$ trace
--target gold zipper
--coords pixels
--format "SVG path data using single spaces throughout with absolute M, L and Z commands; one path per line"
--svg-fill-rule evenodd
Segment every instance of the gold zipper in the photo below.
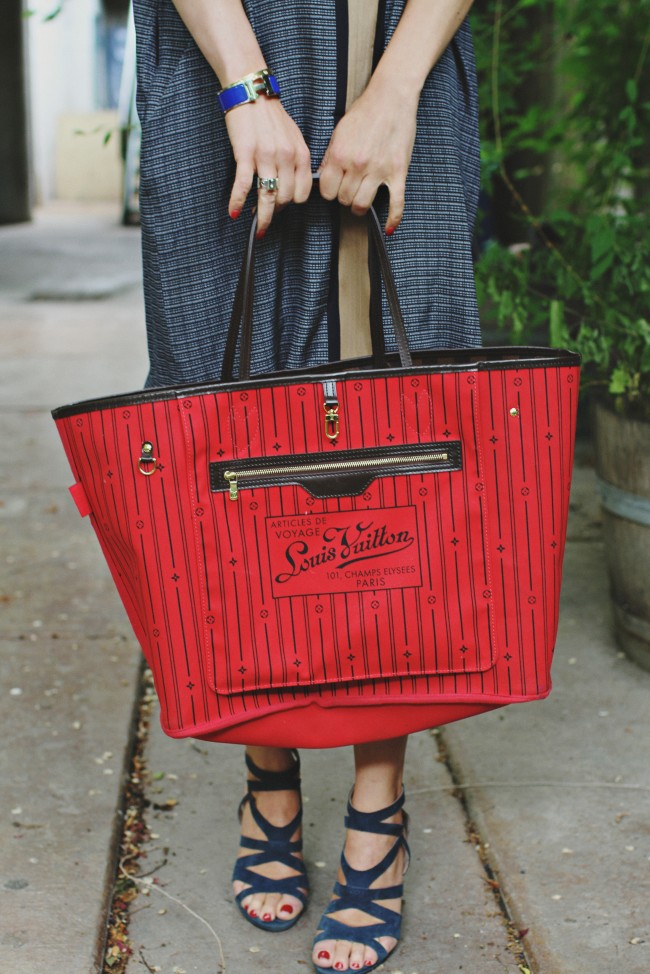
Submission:
M 271 475 L 306 474 L 322 472 L 331 472 L 357 470 L 405 463 L 440 462 L 448 460 L 449 454 L 438 452 L 413 456 L 378 457 L 352 461 L 333 461 L 326 463 L 277 466 L 258 469 L 246 470 L 239 472 L 228 471 L 224 472 L 224 479 L 229 483 L 229 496 L 231 500 L 237 501 L 239 488 L 238 477 L 246 478 L 267 477 Z

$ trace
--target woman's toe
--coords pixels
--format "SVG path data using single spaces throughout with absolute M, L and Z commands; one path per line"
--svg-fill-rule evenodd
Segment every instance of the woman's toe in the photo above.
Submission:
M 279 894 L 268 894 L 261 900 L 258 916 L 260 916 L 263 922 L 271 922 L 277 919 L 279 903 L 281 898 Z
M 361 971 L 365 968 L 370 967 L 376 963 L 378 958 L 376 952 L 371 948 L 367 946 L 363 948 L 363 961 Z
M 280 920 L 290 920 L 294 918 L 300 913 L 303 908 L 301 901 L 294 897 L 288 896 L 282 896 L 277 907 L 277 915 Z
M 350 970 L 350 957 L 352 944 L 346 941 L 337 941 L 333 959 L 332 966 L 335 971 L 346 972 Z
M 358 944 L 353 944 L 349 957 L 349 968 L 353 971 L 359 971 L 363 969 L 365 957 L 365 951 L 363 946 Z
M 243 902 L 244 907 L 250 916 L 254 918 L 260 917 L 264 899 L 261 895 L 253 895 L 249 898 L 246 898 Z
M 376 938 L 383 947 L 389 954 L 396 946 L 398 941 L 395 938 L 383 937 Z M 376 954 L 371 951 L 373 962 L 376 960 Z
M 335 945 L 335 941 L 321 941 L 315 945 L 312 959 L 316 966 L 327 969 L 332 967 Z

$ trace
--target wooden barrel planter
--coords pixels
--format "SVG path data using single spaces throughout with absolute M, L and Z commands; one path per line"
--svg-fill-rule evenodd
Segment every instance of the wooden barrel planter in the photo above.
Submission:
M 602 502 L 604 541 L 614 608 L 616 635 L 619 646 L 627 655 L 645 669 L 650 671 L 650 423 L 627 418 L 612 411 L 602 404 L 595 406 L 595 445 L 598 482 Z

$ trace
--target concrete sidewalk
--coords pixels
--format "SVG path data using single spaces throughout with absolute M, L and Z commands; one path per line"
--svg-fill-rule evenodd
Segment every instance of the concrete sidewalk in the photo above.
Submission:
M 93 972 L 105 921 L 107 892 L 112 881 L 114 836 L 123 788 L 122 775 L 135 694 L 140 655 L 89 525 L 80 519 L 66 492 L 72 478 L 48 410 L 71 400 L 141 386 L 146 371 L 138 233 L 117 225 L 118 215 L 110 210 L 63 207 L 45 211 L 33 225 L 0 228 L 0 429 L 3 443 L 0 477 L 0 700 L 0 971 L 4 974 L 41 974 L 62 968 L 71 974 Z
M 138 388 L 146 371 L 137 230 L 117 226 L 117 212 L 60 207 L 46 211 L 33 225 L 0 229 L 0 324 L 3 352 L 0 368 L 0 426 L 3 446 L 0 479 L 0 696 L 0 973 L 39 974 L 58 969 L 81 974 L 96 971 L 110 891 L 124 770 L 138 680 L 139 655 L 91 530 L 65 495 L 70 477 L 48 410 L 70 400 Z M 509 935 L 480 859 L 486 855 L 519 931 L 531 971 L 541 974 L 645 974 L 650 968 L 650 737 L 649 676 L 617 654 L 612 638 L 601 549 L 599 518 L 587 448 L 581 447 L 575 481 L 553 693 L 545 703 L 508 708 L 410 741 L 407 782 L 414 862 L 407 878 L 404 943 L 384 968 L 390 974 L 437 974 L 473 970 L 516 973 L 523 959 L 508 948 Z M 351 779 L 350 749 L 305 753 L 306 852 L 314 890 L 308 917 L 280 939 L 257 931 L 241 919 L 232 904 L 228 878 L 238 840 L 236 814 L 243 778 L 239 748 L 165 739 L 154 723 L 146 748 L 151 835 L 145 869 L 157 880 L 132 906 L 130 974 L 151 971 L 217 974 L 222 953 L 228 974 L 308 972 L 311 935 L 331 888 L 341 843 L 343 802 Z M 467 816 L 473 820 L 481 840 L 468 841 Z M 442 738 L 450 767 L 436 759 Z

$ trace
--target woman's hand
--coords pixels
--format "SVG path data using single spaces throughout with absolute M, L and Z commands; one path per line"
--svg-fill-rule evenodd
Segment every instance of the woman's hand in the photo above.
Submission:
M 417 98 L 407 99 L 383 88 L 381 82 L 373 78 L 363 93 L 353 104 L 335 128 L 320 167 L 320 188 L 322 196 L 329 200 L 337 199 L 359 216 L 370 208 L 380 185 L 388 186 L 390 200 L 386 231 L 388 235 L 392 234 L 400 222 L 403 215 L 406 179 L 411 159 L 416 131 Z
M 259 190 L 258 205 L 258 219 L 259 233 L 263 234 L 269 226 L 275 209 L 291 201 L 305 202 L 312 188 L 310 153 L 300 132 L 278 99 L 261 95 L 256 101 L 243 104 L 226 113 L 225 119 L 237 166 L 235 179 L 229 202 L 229 212 L 234 218 L 241 212 L 255 176 L 278 178 L 278 192 Z M 222 89 L 249 75 L 268 68 L 241 0 L 173 0 L 175 7 L 219 81 Z
M 240 214 L 255 175 L 266 178 L 273 177 L 278 179 L 278 191 L 258 190 L 258 236 L 264 236 L 276 209 L 292 201 L 299 203 L 306 201 L 312 189 L 312 181 L 310 152 L 298 127 L 285 110 L 279 100 L 262 95 L 255 102 L 242 105 L 227 113 L 225 119 L 236 163 L 236 174 L 229 203 L 229 213 L 234 219 Z
M 320 167 L 321 194 L 328 199 L 337 199 L 360 215 L 367 211 L 380 185 L 387 185 L 390 195 L 390 203 L 386 232 L 393 233 L 403 214 L 406 178 L 415 140 L 417 111 L 420 94 L 428 76 L 458 29 L 472 4 L 472 0 L 407 0 L 401 18 L 362 95 L 356 100 L 335 129 Z

